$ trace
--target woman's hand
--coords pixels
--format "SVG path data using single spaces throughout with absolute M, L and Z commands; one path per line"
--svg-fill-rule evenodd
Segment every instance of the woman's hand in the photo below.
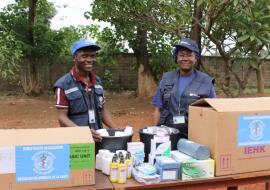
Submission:
M 102 138 L 99 133 L 98 133 L 93 129 L 91 129 L 92 136 L 95 142 L 101 142 Z

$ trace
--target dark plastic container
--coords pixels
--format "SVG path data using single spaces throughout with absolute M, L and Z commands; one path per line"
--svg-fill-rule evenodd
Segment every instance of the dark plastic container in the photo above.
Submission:
M 153 134 L 143 133 L 143 129 L 144 129 L 148 128 L 146 127 L 142 129 L 141 128 L 139 132 L 140 136 L 140 141 L 144 143 L 145 158 L 145 162 L 148 162 L 148 154 L 150 153 L 151 149 L 151 138 L 152 140 L 154 136 Z M 175 132 L 170 134 L 171 148 L 173 150 L 177 150 L 177 143 L 180 137 L 180 133 L 178 129 L 176 129 L 172 128 L 172 130 Z M 156 126 L 154 127 L 159 127 L 157 126 Z
M 116 150 L 127 150 L 127 143 L 132 141 L 132 138 L 133 134 L 127 136 L 117 137 L 114 136 L 116 131 L 124 131 L 124 129 L 106 129 L 108 132 L 110 136 L 106 137 L 102 137 L 102 141 L 96 143 L 96 153 L 97 153 L 99 149 L 106 149 L 111 151 L 112 152 L 116 152 Z

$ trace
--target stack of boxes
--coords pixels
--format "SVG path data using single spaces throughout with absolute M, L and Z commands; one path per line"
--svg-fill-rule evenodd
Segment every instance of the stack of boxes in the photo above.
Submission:
M 170 181 L 179 179 L 184 180 L 194 179 L 201 178 L 207 178 L 214 177 L 214 164 L 215 164 L 214 160 L 208 157 L 201 160 L 195 158 L 182 152 L 180 152 L 182 149 L 179 150 L 171 151 L 171 153 L 170 157 L 166 157 L 162 156 L 156 158 L 155 167 L 156 167 L 158 172 L 161 176 L 161 181 Z

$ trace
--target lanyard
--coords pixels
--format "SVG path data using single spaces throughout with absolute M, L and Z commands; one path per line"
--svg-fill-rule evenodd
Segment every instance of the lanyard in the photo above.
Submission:
M 179 115 L 184 114 L 184 110 L 185 111 L 183 107 L 181 110 L 181 100 L 183 95 L 188 87 L 192 82 L 196 76 L 195 77 L 196 73 L 191 74 L 194 75 L 190 81 L 188 81 L 188 84 L 186 81 L 186 86 L 183 86 L 184 89 L 181 91 L 181 95 L 180 92 L 180 87 L 181 89 L 180 82 L 181 75 L 179 70 L 179 75 L 177 81 L 177 89 L 178 103 L 178 107 L 177 111 Z M 184 82 L 181 83 L 184 84 Z
M 81 92 L 82 92 L 84 101 L 87 106 L 88 110 L 89 124 L 89 125 L 91 129 L 94 128 L 95 130 L 97 122 L 95 106 L 94 93 L 94 88 L 89 88 L 91 89 L 90 91 L 85 89 L 85 87 L 84 89 L 81 83 L 79 84 L 80 88 Z
M 185 88 L 180 95 L 180 87 L 181 89 L 180 82 L 180 76 L 181 78 L 180 72 L 177 80 L 177 90 L 178 102 L 177 113 L 180 115 L 184 114 L 184 109 L 181 109 L 181 102 L 182 96 L 185 91 L 187 87 L 186 85 Z

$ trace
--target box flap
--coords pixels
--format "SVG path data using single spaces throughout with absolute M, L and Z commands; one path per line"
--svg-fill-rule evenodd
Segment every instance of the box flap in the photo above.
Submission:
M 211 98 L 201 99 L 193 103 L 192 106 L 205 107 L 211 107 L 217 111 L 220 112 L 235 112 L 254 111 L 269 111 L 270 109 L 270 97 L 258 97 L 254 98 Z
M 75 143 L 73 144 L 86 143 L 92 143 L 93 141 L 91 133 L 89 127 L 59 127 L 57 128 L 51 128 L 29 129 L 0 129 L 0 146 L 28 145 L 49 144 L 68 144 Z

